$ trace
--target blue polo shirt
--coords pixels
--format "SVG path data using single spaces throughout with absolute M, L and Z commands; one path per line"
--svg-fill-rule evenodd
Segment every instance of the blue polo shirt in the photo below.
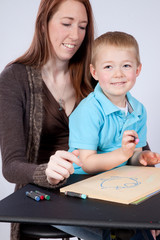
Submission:
M 90 93 L 87 98 L 83 99 L 78 106 L 70 116 L 69 119 L 69 151 L 73 151 L 75 149 L 79 149 L 96 150 L 99 154 L 103 153 L 110 152 L 121 147 L 123 133 L 127 130 L 135 130 L 137 133 L 140 141 L 135 147 L 142 147 L 146 145 L 146 134 L 147 130 L 146 125 L 146 117 L 147 119 L 146 111 L 143 105 L 137 100 L 128 92 L 127 95 L 128 104 L 129 106 L 127 115 L 109 100 L 104 94 L 99 84 L 98 83 L 94 91 L 95 92 Z M 74 164 L 75 173 L 81 174 L 85 173 L 82 168 Z M 118 166 L 124 165 L 128 162 L 126 162 Z

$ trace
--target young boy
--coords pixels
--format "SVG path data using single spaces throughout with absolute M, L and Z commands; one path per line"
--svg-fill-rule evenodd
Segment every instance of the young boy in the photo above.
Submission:
M 142 147 L 146 145 L 146 111 L 143 105 L 133 97 L 129 92 L 134 85 L 141 71 L 141 66 L 138 44 L 134 37 L 126 33 L 120 32 L 107 32 L 96 39 L 93 46 L 92 61 L 90 67 L 90 71 L 94 79 L 99 82 L 94 91 L 86 98 L 82 101 L 71 115 L 69 119 L 69 126 L 70 130 L 69 143 L 70 150 L 79 149 L 79 156 L 83 164 L 82 168 L 74 164 L 75 173 L 97 173 L 112 169 L 126 164 L 128 160 L 136 152 L 142 152 Z M 160 161 L 160 155 L 156 153 L 155 157 Z

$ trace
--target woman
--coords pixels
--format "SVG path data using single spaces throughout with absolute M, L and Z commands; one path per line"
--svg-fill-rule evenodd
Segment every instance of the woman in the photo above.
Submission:
M 0 76 L 0 139 L 3 167 L 3 175 L 9 182 L 16 183 L 16 190 L 28 183 L 32 183 L 51 188 L 58 188 L 73 172 L 73 162 L 81 165 L 76 152 L 72 153 L 67 152 L 68 148 L 68 117 L 79 102 L 83 98 L 92 90 L 88 72 L 90 60 L 91 47 L 94 36 L 93 27 L 93 20 L 91 6 L 89 0 L 42 0 L 39 7 L 32 44 L 25 54 L 17 59 L 6 67 L 3 71 Z M 12 239 L 19 239 L 17 225 L 12 224 Z

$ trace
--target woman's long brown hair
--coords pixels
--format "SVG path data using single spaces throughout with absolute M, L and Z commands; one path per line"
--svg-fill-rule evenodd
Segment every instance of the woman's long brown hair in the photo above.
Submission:
M 35 27 L 35 31 L 33 39 L 31 44 L 28 50 L 20 57 L 15 60 L 14 63 L 22 63 L 26 65 L 32 66 L 36 68 L 40 68 L 47 62 L 50 57 L 50 53 L 51 45 L 48 32 L 48 23 L 51 18 L 57 10 L 61 3 L 67 0 L 41 0 L 37 16 Z M 69 67 L 70 77 L 77 96 L 77 103 L 83 98 L 87 96 L 92 90 L 91 81 L 89 71 L 89 65 L 91 61 L 91 51 L 92 45 L 94 38 L 94 27 L 92 9 L 89 0 L 73 0 L 80 2 L 85 6 L 88 18 L 88 24 L 86 30 L 86 34 L 83 43 L 73 57 L 69 60 Z

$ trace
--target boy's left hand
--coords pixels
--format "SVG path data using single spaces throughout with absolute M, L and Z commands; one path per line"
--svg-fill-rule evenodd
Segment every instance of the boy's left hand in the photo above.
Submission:
M 139 162 L 143 165 L 145 166 L 150 165 L 155 165 L 159 163 L 160 163 L 160 154 L 147 150 L 143 151 L 142 151 L 139 157 Z

